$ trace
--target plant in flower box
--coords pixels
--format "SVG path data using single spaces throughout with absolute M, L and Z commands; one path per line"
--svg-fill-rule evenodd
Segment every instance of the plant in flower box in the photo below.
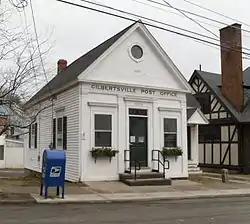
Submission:
M 99 157 L 107 157 L 111 160 L 110 161 L 112 160 L 110 159 L 116 155 L 117 152 L 118 154 L 118 150 L 116 150 L 110 147 L 95 147 L 90 151 L 92 155 L 92 156 L 95 160 L 95 163 L 98 156 Z
M 182 155 L 183 153 L 182 149 L 179 147 L 163 147 L 162 152 L 164 156 L 169 157 L 175 157 L 176 160 L 177 158 L 177 157 Z

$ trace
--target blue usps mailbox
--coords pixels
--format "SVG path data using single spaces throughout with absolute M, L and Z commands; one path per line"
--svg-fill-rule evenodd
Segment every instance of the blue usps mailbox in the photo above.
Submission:
M 64 191 L 65 175 L 66 155 L 65 151 L 61 150 L 49 150 L 45 149 L 43 154 L 42 167 L 42 174 L 41 185 L 40 194 L 42 197 L 43 193 L 43 186 L 45 189 L 45 198 L 49 197 L 48 196 L 48 187 L 57 187 L 57 196 L 59 196 L 59 187 L 63 188 L 62 189 L 62 198 L 64 198 Z

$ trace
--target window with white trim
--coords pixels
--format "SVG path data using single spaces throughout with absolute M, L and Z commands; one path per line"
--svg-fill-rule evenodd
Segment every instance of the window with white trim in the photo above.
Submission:
M 173 118 L 164 118 L 164 147 L 177 147 L 177 119 Z
M 51 146 L 55 149 L 62 149 L 66 150 L 67 148 L 67 117 L 65 116 L 59 116 L 61 117 L 54 118 L 53 121 L 53 146 Z
M 37 123 L 35 123 L 31 125 L 29 129 L 29 148 L 37 148 Z
M 95 114 L 94 117 L 94 121 L 95 143 L 95 147 L 111 147 L 112 145 L 112 115 L 106 114 Z

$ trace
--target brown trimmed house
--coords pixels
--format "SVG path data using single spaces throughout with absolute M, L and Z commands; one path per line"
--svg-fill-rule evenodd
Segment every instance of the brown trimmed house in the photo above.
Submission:
M 206 126 L 200 126 L 199 131 L 199 160 L 200 166 L 210 168 L 227 168 L 245 173 L 250 173 L 250 85 L 250 67 L 243 71 L 242 66 L 242 54 L 241 25 L 237 24 L 233 24 L 220 30 L 221 48 L 221 68 L 222 74 L 218 74 L 202 71 L 195 70 L 189 82 L 192 87 L 196 92 L 195 96 L 201 105 L 203 112 L 208 119 L 210 124 Z

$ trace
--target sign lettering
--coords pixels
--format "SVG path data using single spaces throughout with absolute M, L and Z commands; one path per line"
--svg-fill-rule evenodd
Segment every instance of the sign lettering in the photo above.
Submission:
M 96 90 L 112 92 L 130 93 L 139 93 L 142 95 L 149 95 L 153 96 L 153 95 L 168 96 L 176 97 L 177 96 L 177 92 L 173 91 L 162 91 L 153 89 L 145 88 L 124 87 L 110 85 L 92 84 L 91 83 L 91 88 L 92 90 Z

